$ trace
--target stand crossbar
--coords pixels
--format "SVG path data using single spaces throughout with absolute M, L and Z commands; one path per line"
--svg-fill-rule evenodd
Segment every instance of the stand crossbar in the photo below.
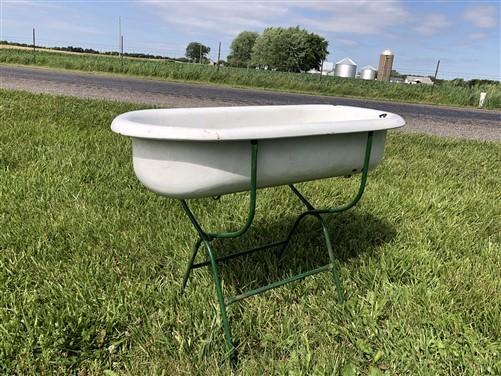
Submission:
M 260 294 L 267 291 L 284 285 L 304 278 L 318 273 L 330 270 L 334 265 L 328 264 L 323 266 L 288 278 L 271 283 L 265 286 L 250 290 L 238 295 L 231 297 L 226 300 L 226 305 L 228 306 L 234 303 L 249 297 Z
M 362 197 L 366 184 L 372 147 L 373 131 L 367 133 L 367 138 L 361 179 L 357 193 L 349 203 L 339 207 L 316 209 L 292 184 L 288 185 L 292 191 L 306 207 L 307 210 L 301 213 L 294 222 L 285 239 L 216 258 L 212 241 L 216 239 L 238 238 L 245 234 L 252 224 L 255 215 L 257 183 L 257 169 L 258 143 L 255 139 L 251 141 L 251 176 L 249 208 L 246 222 L 240 230 L 230 232 L 212 233 L 204 231 L 185 200 L 180 200 L 182 207 L 198 233 L 199 237 L 192 249 L 192 253 L 183 278 L 182 292 L 184 292 L 192 270 L 209 265 L 213 276 L 223 326 L 224 334 L 229 356 L 232 360 L 236 360 L 236 349 L 234 345 L 226 309 L 230 305 L 247 298 L 324 271 L 331 271 L 336 287 L 339 302 L 344 303 L 343 291 L 336 266 L 336 261 L 329 232 L 321 214 L 331 214 L 343 212 L 355 206 Z M 271 248 L 277 248 L 277 255 L 281 257 L 301 221 L 308 216 L 312 216 L 318 219 L 329 255 L 330 263 L 321 267 L 307 271 L 225 299 L 222 289 L 217 263 L 227 261 L 234 258 Z M 206 248 L 207 260 L 195 264 L 195 259 L 202 244 Z

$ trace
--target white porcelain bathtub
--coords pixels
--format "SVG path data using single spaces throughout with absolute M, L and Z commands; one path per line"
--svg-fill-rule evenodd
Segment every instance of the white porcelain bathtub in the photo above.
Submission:
M 156 193 L 170 197 L 183 199 L 212 196 L 248 190 L 250 186 L 251 158 L 251 140 L 258 140 L 257 183 L 258 188 L 281 185 L 329 177 L 350 175 L 360 172 L 362 168 L 368 132 L 374 131 L 370 168 L 374 168 L 382 158 L 387 130 L 403 126 L 406 122 L 398 115 L 376 110 L 355 107 L 324 105 L 296 105 L 292 106 L 261 106 L 144 110 L 125 113 L 115 118 L 112 124 L 113 131 L 133 139 L 133 166 L 138 179 L 148 188 Z

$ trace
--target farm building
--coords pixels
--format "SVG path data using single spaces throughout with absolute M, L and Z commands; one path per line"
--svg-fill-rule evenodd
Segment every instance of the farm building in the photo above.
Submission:
M 321 72 L 320 70 L 312 69 L 308 71 L 308 73 L 317 74 L 323 73 L 321 74 L 324 75 L 332 75 L 334 70 L 334 63 L 332 62 L 323 61 Z
M 408 84 L 420 84 L 433 85 L 433 82 L 430 77 L 426 76 L 407 76 L 404 82 Z
M 395 83 L 404 83 L 404 79 L 400 77 L 390 77 L 390 82 Z

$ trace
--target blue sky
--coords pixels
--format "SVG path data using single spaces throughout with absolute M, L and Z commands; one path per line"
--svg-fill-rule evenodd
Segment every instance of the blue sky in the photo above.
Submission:
M 27 1 L 1 0 L 0 39 L 31 43 L 32 26 L 36 28 L 38 45 L 63 46 L 71 45 L 104 50 L 116 50 L 118 43 L 118 15 L 122 17 L 122 31 L 125 51 L 142 52 L 178 57 L 183 56 L 186 45 L 191 41 L 199 41 L 211 47 L 211 57 L 216 58 L 218 41 L 222 41 L 222 55 L 226 58 L 231 40 L 242 30 L 254 30 L 260 32 L 267 26 L 300 26 L 324 36 L 329 42 L 329 61 L 337 61 L 347 56 L 352 58 L 360 67 L 370 64 L 377 67 L 379 52 L 390 47 L 395 55 L 394 68 L 406 73 L 432 74 L 438 59 L 442 60 L 438 78 L 473 77 L 500 79 L 500 6 L 498 1 L 314 1 L 275 0 L 261 1 L 147 1 L 74 1 Z

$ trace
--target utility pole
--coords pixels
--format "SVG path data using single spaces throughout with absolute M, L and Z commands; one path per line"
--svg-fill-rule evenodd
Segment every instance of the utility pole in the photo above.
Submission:
M 121 16 L 119 16 L 119 32 L 118 36 L 119 48 L 119 54 L 121 61 L 122 71 L 123 69 L 123 39 L 121 23 Z
M 121 61 L 122 71 L 123 69 L 124 63 L 123 48 L 123 35 L 121 35 L 121 41 L 120 39 L 121 45 Z
M 435 73 L 434 76 L 433 84 L 432 85 L 431 92 L 433 95 L 433 90 L 435 85 L 438 72 L 440 63 L 440 60 L 438 60 Z
M 122 36 L 121 29 L 121 16 L 119 16 L 118 25 L 118 50 L 120 55 L 121 47 L 121 34 Z
M 199 64 L 202 64 L 202 45 L 203 44 L 199 43 Z
M 219 71 L 220 61 L 221 46 L 221 42 L 219 42 L 218 51 L 217 66 L 217 71 Z
M 323 79 L 322 78 L 323 73 L 323 69 L 324 59 L 321 60 L 320 74 L 320 78 L 319 80 Z
M 35 32 L 35 28 L 33 28 L 32 32 L 32 36 L 33 52 L 33 59 L 35 63 L 36 57 L 36 41 Z

